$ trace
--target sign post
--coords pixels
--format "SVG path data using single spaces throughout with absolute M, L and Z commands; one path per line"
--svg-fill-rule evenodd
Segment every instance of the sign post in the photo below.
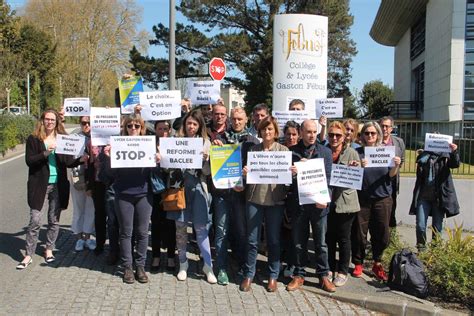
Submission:
M 209 73 L 213 80 L 220 81 L 225 77 L 226 73 L 226 66 L 223 60 L 224 59 L 213 57 L 215 58 L 212 58 L 209 64 Z

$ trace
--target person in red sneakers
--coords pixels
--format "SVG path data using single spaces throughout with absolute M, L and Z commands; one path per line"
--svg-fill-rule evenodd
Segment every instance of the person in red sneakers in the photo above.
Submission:
M 393 158 L 394 167 L 370 167 L 365 156 L 365 147 L 377 147 L 381 146 L 383 136 L 382 131 L 378 123 L 374 122 L 366 122 L 361 131 L 361 139 L 362 147 L 356 149 L 361 160 L 361 164 L 364 169 L 362 188 L 358 193 L 360 206 L 360 210 L 357 214 L 352 227 L 352 258 L 355 268 L 352 274 L 355 277 L 360 277 L 362 273 L 362 265 L 365 258 L 365 253 L 367 241 L 367 234 L 370 230 L 372 250 L 374 261 L 372 270 L 376 278 L 385 282 L 388 278 L 381 264 L 382 255 L 389 243 L 389 227 L 392 205 L 392 180 L 397 174 L 402 160 L 397 156 Z

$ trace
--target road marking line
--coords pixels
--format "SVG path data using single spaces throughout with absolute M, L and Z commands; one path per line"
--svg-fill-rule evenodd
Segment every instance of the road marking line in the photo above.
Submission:
M 25 153 L 23 153 L 17 156 L 13 157 L 12 157 L 0 162 L 0 165 L 2 165 L 9 162 L 21 157 L 25 156 Z

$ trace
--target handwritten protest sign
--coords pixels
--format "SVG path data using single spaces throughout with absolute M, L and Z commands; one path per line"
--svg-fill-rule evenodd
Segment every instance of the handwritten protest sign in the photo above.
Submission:
M 66 135 L 58 134 L 56 138 L 56 147 L 55 152 L 59 154 L 72 155 L 77 157 L 83 155 L 85 148 L 85 136 L 77 134 Z
M 305 109 L 313 116 L 315 112 L 315 98 L 327 98 L 328 36 L 328 17 L 310 14 L 278 14 L 274 16 L 273 27 L 273 105 L 274 111 L 281 111 L 288 110 L 288 96 L 303 96 L 310 101 L 305 104 Z
M 88 98 L 65 98 L 64 101 L 64 112 L 65 110 L 64 116 L 89 116 L 90 114 L 90 99 Z
M 168 120 L 176 118 L 181 116 L 181 92 L 178 90 L 174 90 L 170 91 L 161 91 L 139 92 L 139 102 L 142 107 L 141 114 L 142 118 L 147 121 Z
M 371 147 L 367 146 L 364 147 L 365 157 L 368 161 L 367 167 L 393 167 L 394 163 L 393 159 L 395 156 L 395 146 L 391 146 Z
M 203 138 L 160 138 L 160 151 L 161 157 L 160 166 L 164 168 L 172 168 L 195 169 L 202 169 L 203 157 Z
M 301 205 L 319 203 L 323 204 L 331 201 L 327 184 L 324 162 L 324 158 L 317 158 L 304 161 L 296 162 L 295 165 L 298 171 L 297 175 L 297 179 L 299 199 L 299 204 Z
M 425 138 L 425 143 L 424 150 L 428 151 L 437 152 L 443 152 L 450 153 L 451 151 L 451 147 L 450 149 L 449 144 L 453 142 L 453 136 L 448 135 L 438 134 L 426 133 Z
M 134 77 L 132 78 L 119 80 L 118 85 L 119 83 L 119 92 L 121 104 L 121 112 L 125 114 L 134 112 L 134 108 L 139 102 L 139 92 L 143 92 L 143 82 L 141 77 Z
M 211 146 L 210 152 L 211 174 L 214 186 L 219 189 L 225 189 L 232 188 L 236 186 L 242 186 L 242 176 L 241 153 L 241 147 L 237 144 L 228 144 L 230 145 L 216 146 Z
M 131 168 L 152 167 L 156 167 L 156 147 L 155 136 L 112 136 L 110 139 L 111 153 L 110 151 L 111 168 Z
M 110 143 L 110 136 L 116 136 L 120 134 L 120 108 L 104 108 L 92 107 L 90 120 L 91 124 L 91 137 L 92 145 L 95 146 L 106 145 Z
M 193 105 L 208 104 L 216 104 L 220 96 L 220 81 L 192 81 L 188 83 L 188 95 Z
M 340 187 L 352 189 L 361 190 L 363 177 L 364 169 L 359 167 L 351 167 L 339 164 L 333 164 L 332 167 L 330 182 L 330 185 Z
M 316 102 L 316 117 L 319 118 L 323 115 L 327 117 L 328 118 L 342 118 L 343 116 L 343 98 L 329 98 L 327 99 L 317 99 Z
M 290 169 L 292 161 L 292 153 L 288 151 L 276 151 L 272 152 L 248 152 L 247 166 L 248 170 L 247 177 L 247 183 L 252 184 L 289 184 L 292 182 L 292 178 Z

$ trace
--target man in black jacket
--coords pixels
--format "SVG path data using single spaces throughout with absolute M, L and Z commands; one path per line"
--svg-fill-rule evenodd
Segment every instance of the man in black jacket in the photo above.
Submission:
M 328 292 L 335 292 L 335 287 L 329 278 L 328 250 L 325 238 L 327 227 L 327 215 L 329 212 L 328 203 L 323 204 L 319 203 L 303 205 L 299 205 L 297 182 L 295 179 L 292 185 L 293 193 L 292 203 L 294 210 L 292 221 L 292 239 L 296 249 L 296 263 L 293 280 L 287 286 L 287 291 L 292 291 L 297 289 L 303 285 L 305 274 L 305 266 L 307 263 L 307 243 L 309 236 L 308 223 L 311 224 L 315 249 L 316 263 L 316 273 L 319 278 L 321 288 Z M 324 162 L 327 181 L 329 183 L 332 164 L 332 155 L 330 149 L 317 143 L 317 125 L 315 120 L 305 120 L 301 126 L 301 139 L 298 144 L 290 148 L 293 153 L 293 163 L 316 158 L 323 158 Z

